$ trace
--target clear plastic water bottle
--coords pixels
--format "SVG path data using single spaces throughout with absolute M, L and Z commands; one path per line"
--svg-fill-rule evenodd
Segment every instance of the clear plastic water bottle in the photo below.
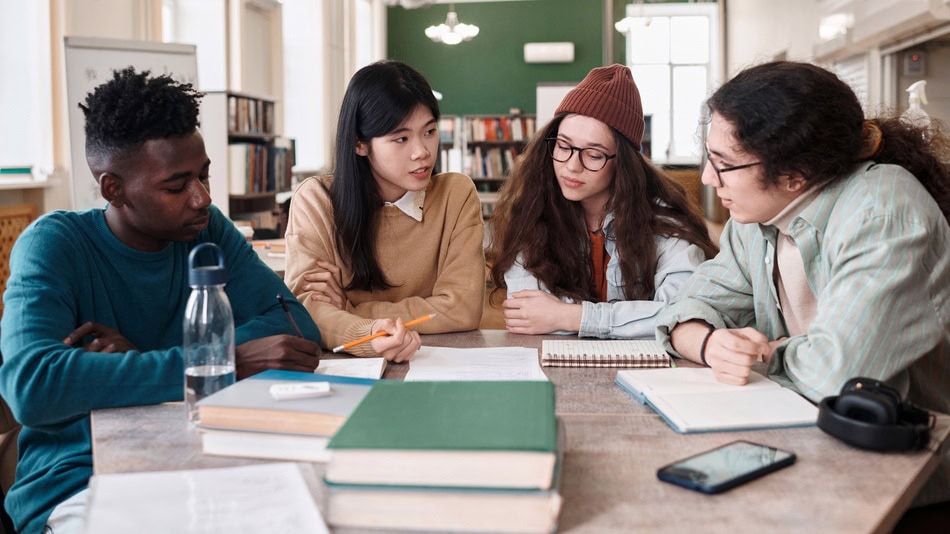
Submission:
M 184 395 L 191 423 L 199 423 L 196 403 L 205 397 L 235 383 L 235 353 L 233 316 L 229 300 L 224 290 L 227 279 L 222 250 L 213 243 L 203 243 L 194 248 L 189 255 L 189 283 L 191 291 L 185 310 L 183 326 L 183 347 L 185 382 Z M 218 264 L 210 266 L 195 266 L 198 256 L 203 251 L 212 251 L 216 256 Z

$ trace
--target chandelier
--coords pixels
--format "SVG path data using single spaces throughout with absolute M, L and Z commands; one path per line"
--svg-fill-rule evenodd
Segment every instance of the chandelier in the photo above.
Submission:
M 459 22 L 457 14 L 454 9 L 454 4 L 450 4 L 449 11 L 447 15 L 445 23 L 437 25 L 429 26 L 425 31 L 426 36 L 435 42 L 439 42 L 449 45 L 456 45 L 463 41 L 468 41 L 477 36 L 479 32 L 479 28 L 474 25 Z

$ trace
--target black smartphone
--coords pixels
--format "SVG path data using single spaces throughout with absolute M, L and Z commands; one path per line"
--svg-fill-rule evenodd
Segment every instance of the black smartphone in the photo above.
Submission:
M 794 453 L 773 447 L 739 440 L 678 461 L 660 468 L 657 473 L 658 479 L 708 494 L 720 493 L 768 473 L 793 464 L 797 458 Z

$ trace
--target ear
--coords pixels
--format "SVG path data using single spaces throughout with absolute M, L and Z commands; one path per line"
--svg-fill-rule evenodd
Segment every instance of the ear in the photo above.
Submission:
M 797 173 L 786 176 L 785 184 L 785 188 L 789 191 L 794 193 L 798 193 L 802 192 L 806 189 L 808 184 L 804 177 Z
M 369 148 L 367 144 L 357 139 L 355 151 L 357 155 L 362 156 L 368 156 L 369 152 Z
M 123 182 L 121 177 L 110 172 L 105 172 L 100 174 L 98 179 L 101 197 L 113 206 L 117 208 L 122 207 L 125 203 L 124 197 Z

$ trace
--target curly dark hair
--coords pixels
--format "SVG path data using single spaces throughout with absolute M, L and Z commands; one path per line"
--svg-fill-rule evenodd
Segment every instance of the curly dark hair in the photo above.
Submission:
M 187 135 L 195 131 L 198 126 L 199 101 L 204 95 L 188 83 L 180 83 L 166 75 L 150 77 L 151 71 L 136 72 L 134 67 L 130 66 L 115 72 L 111 80 L 96 87 L 79 106 L 85 114 L 86 156 L 101 155 L 118 155 L 147 141 Z
M 747 68 L 718 89 L 707 102 L 710 112 L 718 114 L 734 125 L 736 137 L 745 150 L 762 161 L 764 172 L 763 185 L 775 184 L 785 174 L 798 173 L 807 181 L 818 185 L 847 177 L 858 161 L 869 158 L 879 163 L 900 165 L 916 176 L 937 202 L 945 217 L 950 218 L 950 182 L 946 161 L 950 160 L 950 142 L 938 121 L 934 120 L 928 128 L 904 123 L 894 116 L 871 119 L 883 134 L 880 149 L 870 158 L 863 154 L 866 141 L 865 117 L 859 101 L 851 88 L 833 73 L 812 64 L 778 61 Z
M 538 278 L 557 297 L 568 297 L 576 301 L 599 301 L 591 282 L 590 241 L 581 203 L 566 199 L 559 188 L 546 138 L 556 136 L 567 112 L 555 117 L 532 138 L 500 193 L 500 197 L 492 216 L 492 237 L 488 255 L 492 263 L 491 276 L 495 286 L 491 296 L 494 303 L 505 286 L 504 275 L 521 254 L 526 269 Z M 651 164 L 624 135 L 611 128 L 617 147 L 616 171 L 610 186 L 610 198 L 607 209 L 615 215 L 613 230 L 617 245 L 625 298 L 631 300 L 651 300 L 655 292 L 654 277 L 658 261 L 655 236 L 677 237 L 700 247 L 709 259 L 717 252 L 702 219 L 689 204 L 684 189 Z

